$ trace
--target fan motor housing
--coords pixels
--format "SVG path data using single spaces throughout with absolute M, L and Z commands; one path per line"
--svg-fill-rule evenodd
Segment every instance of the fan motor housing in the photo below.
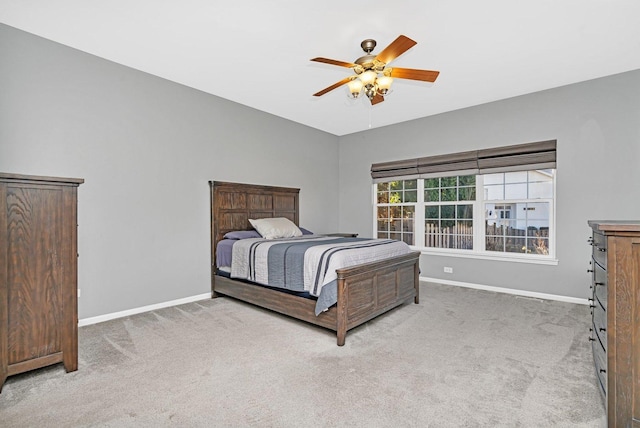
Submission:
M 373 55 L 369 54 L 361 57 L 355 60 L 355 64 L 357 64 L 361 66 L 366 70 L 370 69 L 374 67 L 374 61 L 377 55 Z

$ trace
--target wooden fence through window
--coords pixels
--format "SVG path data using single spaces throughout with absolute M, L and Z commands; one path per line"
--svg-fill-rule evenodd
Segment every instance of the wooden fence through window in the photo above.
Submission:
M 473 249 L 473 226 L 460 225 L 458 224 L 451 227 L 445 227 L 443 228 L 433 224 L 427 223 L 425 233 L 426 247 L 445 248 L 468 249 Z
M 494 224 L 485 224 L 485 250 L 492 251 L 524 253 L 548 254 L 548 228 L 530 228 L 527 237 L 527 229 L 522 229 Z M 425 246 L 435 248 L 445 248 L 473 250 L 473 227 L 459 224 L 449 227 L 440 227 L 434 224 L 427 223 L 425 233 Z

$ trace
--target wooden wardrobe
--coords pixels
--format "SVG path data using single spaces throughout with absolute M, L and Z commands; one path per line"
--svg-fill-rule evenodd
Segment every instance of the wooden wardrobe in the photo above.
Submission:
M 78 369 L 77 320 L 77 187 L 85 181 L 80 179 L 32 176 L 0 173 L 0 290 L 0 391 L 8 376 L 62 362 L 67 372 L 74 371 Z

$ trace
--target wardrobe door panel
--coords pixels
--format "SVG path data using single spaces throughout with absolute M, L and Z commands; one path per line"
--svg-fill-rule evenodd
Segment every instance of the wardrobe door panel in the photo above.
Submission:
M 7 194 L 8 246 L 9 261 L 8 274 L 8 292 L 9 310 L 8 329 L 9 365 L 61 351 L 62 282 L 62 269 L 60 258 L 63 253 L 60 233 L 62 224 L 61 211 L 62 193 L 61 189 L 49 189 L 22 187 L 9 187 Z

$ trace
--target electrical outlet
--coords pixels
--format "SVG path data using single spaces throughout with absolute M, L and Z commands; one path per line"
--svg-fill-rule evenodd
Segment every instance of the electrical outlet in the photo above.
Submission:
M 451 267 L 444 267 L 444 272 L 447 273 L 453 273 L 453 268 Z

